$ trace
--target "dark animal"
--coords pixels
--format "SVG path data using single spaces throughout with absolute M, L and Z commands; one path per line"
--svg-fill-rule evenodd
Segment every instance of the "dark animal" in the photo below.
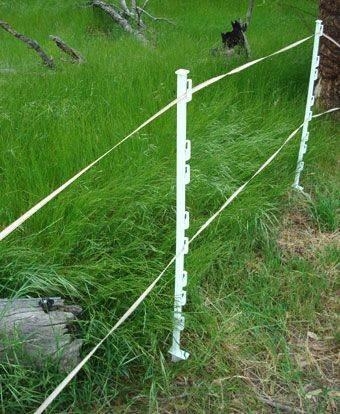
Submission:
M 229 32 L 223 33 L 221 33 L 222 41 L 224 48 L 229 49 L 233 49 L 237 46 L 245 47 L 245 43 L 244 32 L 245 32 L 247 28 L 247 24 L 246 23 L 242 24 L 238 21 L 236 20 L 233 22 L 231 22 L 233 30 Z

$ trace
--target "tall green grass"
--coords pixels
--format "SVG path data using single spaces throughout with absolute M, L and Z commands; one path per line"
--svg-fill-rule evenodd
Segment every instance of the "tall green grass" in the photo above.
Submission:
M 275 242 L 278 223 L 287 203 L 287 193 L 294 176 L 298 146 L 297 138 L 261 176 L 255 181 L 192 246 L 187 262 L 189 274 L 187 324 L 182 345 L 191 352 L 190 360 L 174 366 L 166 354 L 171 343 L 173 274 L 169 271 L 151 295 L 99 351 L 54 403 L 50 412 L 160 412 L 175 412 L 173 396 L 189 393 L 177 402 L 180 412 L 228 412 L 240 395 L 244 395 L 244 406 L 257 413 L 258 406 L 240 377 L 251 360 L 255 371 L 273 377 L 275 391 L 281 384 L 298 394 L 302 376 L 290 358 L 287 333 L 293 324 L 312 323 L 332 282 L 325 271 L 302 259 L 284 262 Z M 213 57 L 209 50 L 220 42 L 220 31 L 227 29 L 230 20 L 246 15 L 247 1 L 183 1 L 149 2 L 152 13 L 173 19 L 177 26 L 149 22 L 150 47 L 145 47 L 119 30 L 101 13 L 85 6 L 87 2 L 24 1 L 1 2 L 0 15 L 18 30 L 36 39 L 57 61 L 55 72 L 41 66 L 38 57 L 6 32 L 0 32 L 0 131 L 0 227 L 5 227 L 27 209 L 121 139 L 175 96 L 175 69 L 188 68 L 195 84 L 244 63 L 244 57 Z M 84 354 L 94 346 L 172 257 L 175 245 L 175 110 L 171 110 L 125 143 L 0 244 L 1 296 L 60 295 L 85 308 L 79 334 L 85 339 Z M 220 82 L 195 95 L 188 108 L 189 137 L 192 141 L 192 181 L 188 189 L 188 206 L 192 220 L 189 236 L 223 203 L 227 196 L 250 176 L 303 120 L 311 51 L 311 42 Z M 317 2 L 305 0 L 298 3 L 303 11 L 296 11 L 294 2 L 286 1 L 258 2 L 248 34 L 254 59 L 313 33 Z M 337 190 L 333 178 L 335 125 L 330 117 L 313 121 L 310 144 L 302 180 L 315 196 L 311 211 L 320 228 L 332 231 L 337 227 L 334 206 Z M 1 364 L 0 399 L 3 413 L 19 413 L 32 411 L 63 377 L 52 366 L 38 373 L 20 365 L 5 363 Z M 66 62 L 48 39 L 49 33 L 62 37 L 85 56 L 86 64 L 79 66 Z M 330 267 L 336 258 L 332 251 L 324 259 Z M 228 377 L 221 386 L 215 384 L 214 380 Z M 267 369 L 260 367 L 262 359 L 267 360 Z

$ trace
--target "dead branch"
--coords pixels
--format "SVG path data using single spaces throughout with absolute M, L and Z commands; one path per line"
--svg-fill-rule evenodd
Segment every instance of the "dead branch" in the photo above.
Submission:
M 103 1 L 99 0 L 92 0 L 92 5 L 93 7 L 97 7 L 104 11 L 106 13 L 120 26 L 127 32 L 134 35 L 139 40 L 145 44 L 148 43 L 148 42 L 145 36 L 137 30 L 133 29 L 129 22 L 114 8 L 114 6 L 108 4 Z
M 169 19 L 161 17 L 156 17 L 152 15 L 144 9 L 137 6 L 137 9 L 141 16 L 144 13 L 146 15 L 150 18 L 155 21 L 164 21 L 170 24 L 175 25 L 175 24 L 176 23 Z
M 266 404 L 275 409 L 285 413 L 303 414 L 304 412 L 301 410 L 295 407 L 293 407 L 280 403 L 271 399 L 272 398 L 267 398 L 260 396 L 258 396 L 258 399 L 262 402 Z
M 6 22 L 2 20 L 0 20 L 0 27 L 1 27 L 9 33 L 11 34 L 18 39 L 25 43 L 32 49 L 36 51 L 36 52 L 41 58 L 46 66 L 52 69 L 55 67 L 54 62 L 52 57 L 48 57 L 47 55 L 40 46 L 37 41 L 34 40 L 24 35 L 19 33 L 14 29 Z
M 255 4 L 255 0 L 249 0 L 248 8 L 246 16 L 246 23 L 248 27 L 249 25 L 252 17 L 254 5 Z
M 125 15 L 129 17 L 133 17 L 134 16 L 133 9 L 134 11 L 133 7 L 131 12 L 129 9 L 130 8 L 128 8 L 125 0 L 120 0 L 120 4 L 123 11 Z
M 247 57 L 249 58 L 251 55 L 251 50 L 250 46 L 246 33 L 242 32 L 244 40 L 244 45 L 246 52 Z
M 83 63 L 84 59 L 79 52 L 74 49 L 65 43 L 63 40 L 56 36 L 50 35 L 49 37 L 54 43 L 55 41 L 56 46 L 60 49 L 65 53 L 70 56 L 73 62 L 79 63 Z
M 145 0 L 144 5 L 143 3 L 142 9 L 145 9 L 149 1 L 150 0 Z

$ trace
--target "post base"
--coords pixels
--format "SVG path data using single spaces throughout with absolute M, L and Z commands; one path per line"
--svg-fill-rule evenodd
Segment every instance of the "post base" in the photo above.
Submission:
M 177 362 L 182 361 L 188 359 L 188 358 L 190 354 L 187 352 L 178 348 L 174 349 L 173 346 L 169 351 L 169 352 L 172 356 L 172 360 L 173 362 Z
M 297 184 L 293 184 L 292 187 L 293 188 L 299 191 L 303 192 L 303 187 Z

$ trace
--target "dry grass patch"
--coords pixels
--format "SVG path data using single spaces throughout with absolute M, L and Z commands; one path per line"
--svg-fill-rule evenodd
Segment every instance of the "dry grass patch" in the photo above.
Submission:
M 299 256 L 308 260 L 313 260 L 318 252 L 322 251 L 331 244 L 334 244 L 338 247 L 340 247 L 340 235 L 339 231 L 333 232 L 321 232 L 315 225 L 309 215 L 306 206 L 302 209 L 298 208 L 290 210 L 283 218 L 281 228 L 278 239 L 278 245 L 282 252 L 284 258 L 289 258 L 293 256 Z

